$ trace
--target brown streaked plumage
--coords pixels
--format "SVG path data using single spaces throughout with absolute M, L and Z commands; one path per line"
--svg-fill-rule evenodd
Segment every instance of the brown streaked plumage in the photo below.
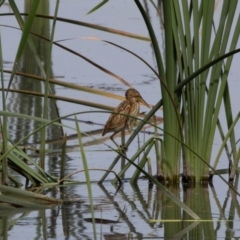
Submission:
M 132 118 L 125 115 L 130 115 L 136 117 L 138 116 L 140 107 L 139 104 L 140 102 L 144 104 L 146 106 L 150 108 L 149 106 L 142 97 L 138 91 L 132 88 L 131 88 L 127 90 L 125 94 L 126 100 L 119 104 L 118 106 L 113 112 L 106 123 L 102 133 L 102 136 L 109 132 L 113 132 L 113 133 L 110 137 L 110 138 L 114 143 L 117 147 L 119 147 L 117 143 L 114 141 L 113 137 L 118 133 L 125 129 L 127 127 L 129 132 L 131 132 L 135 122 L 135 119 Z M 124 115 L 120 115 L 122 114 L 126 114 Z

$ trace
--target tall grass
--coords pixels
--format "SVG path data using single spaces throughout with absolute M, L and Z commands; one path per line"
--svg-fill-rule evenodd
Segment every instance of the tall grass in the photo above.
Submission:
M 159 72 L 160 80 L 166 83 L 168 91 L 161 85 L 163 104 L 164 126 L 164 150 L 166 158 L 165 164 L 162 166 L 164 179 L 176 182 L 175 176 L 179 173 L 180 159 L 181 159 L 180 150 L 181 147 L 183 155 L 184 180 L 202 182 L 208 181 L 209 175 L 209 167 L 195 155 L 196 153 L 210 165 L 214 138 L 216 134 L 217 126 L 217 122 L 220 121 L 219 116 L 220 107 L 225 103 L 225 114 L 229 128 L 233 122 L 231 108 L 226 107 L 226 100 L 230 105 L 230 94 L 228 94 L 228 84 L 227 79 L 232 60 L 232 55 L 224 62 L 223 60 L 214 65 L 209 69 L 199 74 L 176 94 L 174 93 L 174 89 L 182 82 L 197 71 L 202 67 L 228 52 L 235 50 L 240 32 L 240 18 L 238 12 L 236 11 L 237 1 L 224 1 L 220 9 L 221 15 L 218 23 L 215 19 L 215 1 L 162 1 L 162 7 L 164 23 L 164 32 L 165 52 L 160 52 L 153 29 L 146 13 L 142 7 L 140 1 L 135 0 L 136 3 L 144 19 L 150 35 L 153 45 Z M 231 133 L 231 145 L 233 153 L 234 162 L 237 163 L 239 159 L 236 154 L 234 129 Z M 182 141 L 189 147 L 188 149 L 181 145 Z M 181 115 L 180 124 L 176 111 Z M 170 97 L 176 100 L 174 104 L 170 101 Z M 163 61 L 166 63 L 163 69 L 162 65 Z

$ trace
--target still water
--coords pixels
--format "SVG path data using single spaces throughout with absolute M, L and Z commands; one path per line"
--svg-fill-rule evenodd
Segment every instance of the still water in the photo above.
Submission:
M 235 239 L 240 236 L 239 219 L 239 203 L 236 195 L 232 192 L 225 188 L 221 191 L 216 187 L 191 186 L 190 188 L 174 187 L 168 188 L 203 219 L 209 222 L 186 222 L 191 218 L 159 190 L 149 188 L 147 181 L 140 180 L 137 185 L 132 186 L 128 183 L 124 183 L 117 193 L 117 187 L 108 182 L 101 186 L 94 184 L 92 185 L 94 200 L 95 227 L 97 235 L 97 239 L 161 239 L 165 237 L 165 239 L 215 239 L 219 239 L 223 236 L 227 239 Z M 65 187 L 60 193 L 59 190 L 52 191 L 54 196 L 62 196 L 66 199 L 74 202 L 49 209 L 31 211 L 27 210 L 19 213 L 2 211 L 1 214 L 2 222 L 7 220 L 7 234 L 10 239 L 18 239 L 20 235 L 22 239 L 93 239 L 93 226 L 91 222 L 91 217 L 86 187 L 83 185 Z M 160 220 L 168 220 L 168 223 Z M 176 219 L 181 220 L 176 223 Z M 159 220 L 154 222 L 151 220 Z
M 93 227 L 95 227 L 98 239 L 221 239 L 237 239 L 240 235 L 240 212 L 239 199 L 218 177 L 214 178 L 213 186 L 169 186 L 169 189 L 203 219 L 208 221 L 195 223 L 186 221 L 192 219 L 158 189 L 149 187 L 148 181 L 140 180 L 137 185 L 131 185 L 127 180 L 120 189 L 109 181 L 114 177 L 111 173 L 102 185 L 92 184 L 96 224 L 92 225 L 87 190 L 85 184 L 77 184 L 50 191 L 48 195 L 70 201 L 64 205 L 42 210 L 21 210 L 10 212 L 0 208 L 0 224 L 1 232 L 0 239 L 93 239 Z M 150 43 L 146 41 L 140 41 L 65 23 L 58 21 L 54 41 L 67 39 L 60 44 L 84 55 L 123 78 L 139 91 L 148 104 L 154 104 L 159 100 L 160 92 L 159 81 L 144 64 L 125 52 L 103 42 L 89 39 L 89 37 L 111 41 L 127 48 L 138 54 L 154 67 L 155 63 Z M 122 1 L 110 2 L 93 14 L 85 15 L 89 10 L 96 5 L 99 1 L 81 1 L 60 1 L 58 16 L 96 24 L 142 35 L 148 36 L 144 23 L 133 1 Z M 64 50 L 54 46 L 52 55 L 51 76 L 56 79 L 117 94 L 123 96 L 128 87 L 112 77 L 99 70 L 80 58 Z M 90 134 L 83 139 L 89 167 L 97 171 L 90 171 L 91 181 L 97 181 L 101 178 L 103 173 L 95 169 L 107 169 L 116 155 L 106 144 L 113 146 L 108 137 L 101 138 L 102 127 L 109 115 L 93 111 L 92 113 L 78 115 L 81 130 Z M 64 132 L 68 136 L 65 176 L 75 171 L 83 169 L 76 132 L 69 127 L 74 127 L 75 123 L 68 118 L 62 122 L 68 127 L 62 129 L 55 127 L 50 127 L 47 132 L 48 143 L 45 148 L 54 150 L 46 157 L 47 169 L 51 174 L 59 176 L 62 144 L 60 140 Z M 16 93 L 9 93 L 8 102 L 8 110 L 41 117 L 43 99 Z M 11 70 L 21 35 L 20 31 L 11 28 L 1 27 L 4 61 L 4 69 Z M 118 105 L 119 101 L 76 90 L 58 86 L 52 86 L 52 94 L 101 103 L 112 106 Z M 37 128 L 38 124 L 19 119 L 9 119 L 10 125 L 10 136 L 13 141 L 18 141 L 30 131 Z M 233 107 L 235 112 L 239 112 L 238 101 L 239 82 L 240 68 L 236 67 L 240 60 L 240 56 L 235 56 L 229 78 L 233 95 L 232 100 Z M 61 117 L 71 113 L 97 110 L 86 106 L 57 101 L 57 107 Z M 35 91 L 41 91 L 43 87 L 41 83 L 33 85 L 31 80 L 23 77 L 15 77 L 12 86 L 16 89 L 23 89 Z M 34 150 L 39 148 L 39 135 L 34 135 L 23 143 L 29 153 L 38 163 L 39 157 Z M 26 48 L 26 57 L 22 60 L 20 70 L 35 74 L 40 74 L 38 70 L 31 60 L 31 55 Z M 127 154 L 131 157 L 140 145 L 149 138 L 149 134 L 143 133 L 131 144 Z M 153 15 L 152 6 L 147 4 L 151 20 L 157 32 L 160 45 L 162 41 L 159 23 L 159 16 Z M 49 29 L 52 23 L 47 21 L 43 23 L 36 23 L 35 30 L 49 37 Z M 40 13 L 53 15 L 56 1 L 45 1 Z M 13 16 L 0 17 L 1 23 L 12 26 L 19 26 Z M 49 101 L 48 112 L 48 118 L 55 118 L 58 113 L 53 101 Z M 16 1 L 21 13 L 29 8 L 28 1 Z M 43 63 L 46 56 L 43 42 L 34 42 L 39 48 Z M 71 176 L 74 181 L 85 181 L 84 173 L 78 173 Z M 11 12 L 7 0 L 1 9 L 1 13 Z M 219 163 L 219 168 L 227 168 L 224 155 Z M 126 178 L 131 177 L 135 169 L 131 169 L 126 173 Z M 217 150 L 220 145 L 220 139 L 216 138 L 214 143 Z M 4 74 L 6 86 L 9 80 L 9 74 Z M 113 170 L 118 171 L 120 167 L 120 162 Z M 240 190 L 237 177 L 235 187 Z M 153 220 L 170 220 L 171 222 L 153 221 Z M 146 107 L 141 107 L 141 111 L 148 111 Z M 170 219 L 178 219 L 183 221 L 174 222 Z M 149 157 L 155 159 L 154 151 Z M 156 114 L 161 117 L 160 111 Z M 154 129 L 148 129 L 150 133 Z

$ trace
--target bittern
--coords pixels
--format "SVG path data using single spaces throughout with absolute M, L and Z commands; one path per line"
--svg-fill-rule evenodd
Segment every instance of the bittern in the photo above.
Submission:
M 118 144 L 114 141 L 113 137 L 118 133 L 127 128 L 129 132 L 131 132 L 134 124 L 137 121 L 133 118 L 129 117 L 130 116 L 136 117 L 139 115 L 140 103 L 139 105 L 140 101 L 142 103 L 149 108 L 151 107 L 145 102 L 145 101 L 137 90 L 131 88 L 127 90 L 125 94 L 126 100 L 120 103 L 110 116 L 107 122 L 106 123 L 102 133 L 102 136 L 109 132 L 113 132 L 113 133 L 110 137 L 114 144 L 119 148 Z

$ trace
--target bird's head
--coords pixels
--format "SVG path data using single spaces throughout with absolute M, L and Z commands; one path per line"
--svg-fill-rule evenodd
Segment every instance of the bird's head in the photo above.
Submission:
M 136 89 L 131 88 L 127 90 L 125 94 L 127 100 L 129 101 L 140 102 L 142 103 L 149 108 L 151 107 L 145 102 L 145 101 L 140 94 Z

